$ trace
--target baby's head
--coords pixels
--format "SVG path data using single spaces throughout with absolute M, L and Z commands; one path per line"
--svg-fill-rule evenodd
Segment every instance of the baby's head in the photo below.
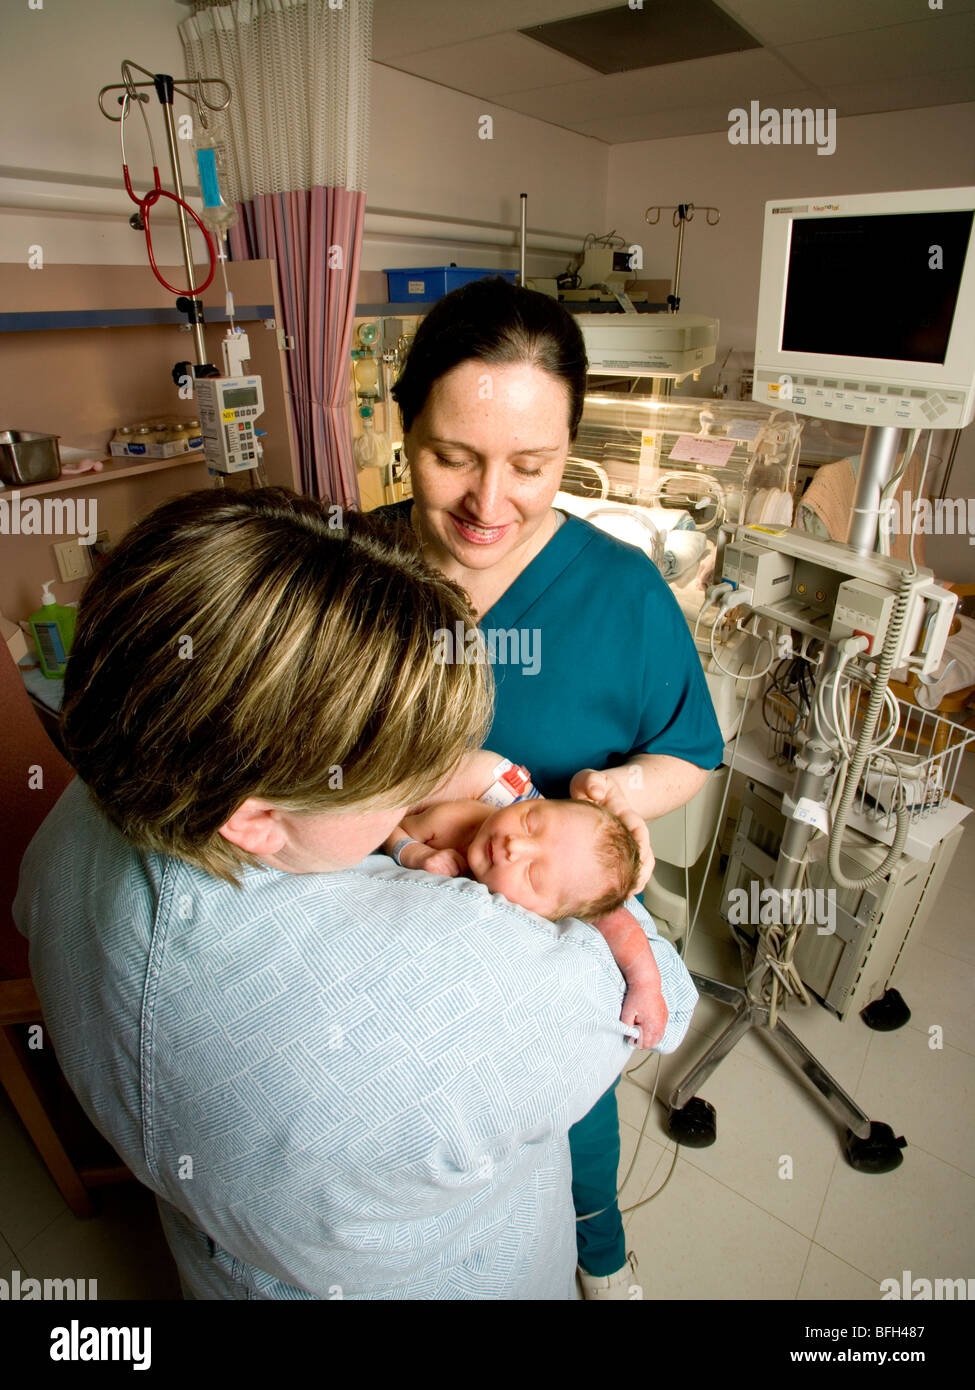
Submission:
M 592 921 L 620 906 L 631 895 L 640 872 L 638 845 L 619 819 L 604 808 L 589 802 L 534 799 L 505 807 L 486 818 L 468 848 L 467 859 L 473 877 L 510 900 L 553 920 L 573 916 Z

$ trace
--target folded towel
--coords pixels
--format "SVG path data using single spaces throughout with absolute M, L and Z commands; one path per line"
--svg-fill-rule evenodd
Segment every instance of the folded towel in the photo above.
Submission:
M 662 563 L 660 567 L 663 577 L 670 582 L 698 564 L 708 548 L 707 537 L 696 531 L 674 530 L 667 535 Z
M 696 530 L 694 521 L 689 512 L 681 509 L 660 507 L 643 508 L 662 536 L 677 530 Z

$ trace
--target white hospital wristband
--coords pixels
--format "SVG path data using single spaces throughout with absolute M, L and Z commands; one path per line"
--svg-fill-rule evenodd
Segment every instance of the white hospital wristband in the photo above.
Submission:
M 406 836 L 402 838 L 395 843 L 391 852 L 391 856 L 396 864 L 401 867 L 408 867 L 403 865 L 400 856 L 402 850 L 410 843 L 419 843 L 415 838 Z

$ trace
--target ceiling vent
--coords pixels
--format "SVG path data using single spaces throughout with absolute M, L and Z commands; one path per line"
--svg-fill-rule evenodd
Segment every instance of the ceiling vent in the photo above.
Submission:
M 710 0 L 643 0 L 642 9 L 622 4 L 591 14 L 525 28 L 519 32 L 560 52 L 601 74 L 621 73 L 755 48 L 763 46 Z

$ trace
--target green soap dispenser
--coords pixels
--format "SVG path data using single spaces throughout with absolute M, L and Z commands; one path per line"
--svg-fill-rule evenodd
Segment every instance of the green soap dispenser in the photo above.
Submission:
M 43 587 L 41 607 L 29 616 L 29 623 L 39 656 L 42 673 L 49 680 L 63 677 L 74 636 L 77 612 L 75 608 L 57 604 L 50 590 L 55 581 L 46 581 Z

